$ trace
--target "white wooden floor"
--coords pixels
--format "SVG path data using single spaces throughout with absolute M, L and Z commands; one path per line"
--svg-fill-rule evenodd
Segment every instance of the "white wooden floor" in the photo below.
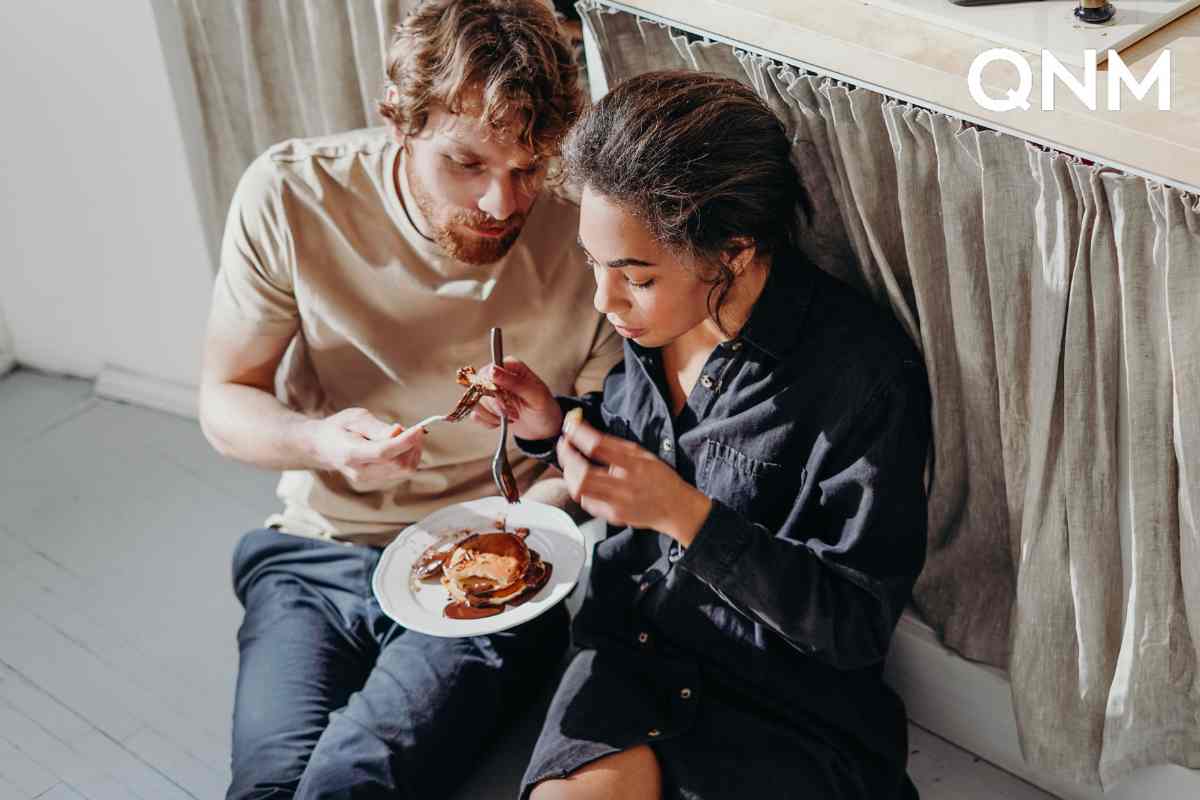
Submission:
M 89 382 L 18 371 L 0 379 L 0 800 L 88 798 L 92 800 L 220 798 L 228 778 L 230 708 L 236 668 L 235 632 L 241 613 L 230 587 L 229 560 L 236 539 L 274 509 L 274 476 L 222 460 L 209 449 L 194 421 L 93 398 Z M 1042 800 L 1051 797 L 913 725 L 910 770 L 925 800 Z M 508 749 L 482 762 L 458 797 L 511 798 L 537 730 L 536 709 L 517 724 Z

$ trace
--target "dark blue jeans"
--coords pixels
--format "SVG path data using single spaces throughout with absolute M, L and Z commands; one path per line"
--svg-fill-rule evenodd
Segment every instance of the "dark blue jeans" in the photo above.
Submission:
M 238 636 L 240 659 L 233 719 L 232 780 L 228 800 L 258 798 L 445 798 L 464 777 L 486 741 L 533 699 L 560 663 L 568 643 L 568 619 L 562 606 L 512 630 L 484 637 L 445 639 L 408 631 L 383 614 L 369 587 L 381 550 L 293 536 L 271 530 L 255 530 L 243 536 L 233 559 L 234 588 L 246 612 Z

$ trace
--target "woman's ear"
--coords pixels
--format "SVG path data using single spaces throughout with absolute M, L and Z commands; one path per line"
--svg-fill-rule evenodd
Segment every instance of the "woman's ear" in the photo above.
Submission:
M 740 276 L 754 260 L 758 250 L 753 240 L 748 237 L 737 237 L 730 240 L 722 256 L 723 262 L 736 276 Z

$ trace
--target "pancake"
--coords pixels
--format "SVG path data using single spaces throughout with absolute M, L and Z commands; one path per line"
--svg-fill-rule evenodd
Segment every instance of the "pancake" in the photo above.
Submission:
M 552 573 L 552 565 L 527 546 L 528 528 L 522 528 L 514 532 L 498 530 L 470 534 L 453 545 L 447 555 L 445 542 L 430 548 L 414 567 L 414 576 L 422 569 L 434 573 L 440 564 L 441 583 L 449 594 L 450 602 L 444 609 L 445 615 L 452 618 L 467 619 L 499 613 L 507 606 L 517 605 L 528 599 L 545 585 Z

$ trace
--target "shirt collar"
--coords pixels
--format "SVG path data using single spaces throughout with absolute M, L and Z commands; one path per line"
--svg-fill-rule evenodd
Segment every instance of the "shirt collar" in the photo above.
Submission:
M 813 293 L 812 272 L 816 267 L 799 252 L 795 251 L 773 261 L 763 290 L 752 309 L 750 316 L 737 338 L 742 339 L 776 359 L 781 359 L 795 347 L 800 338 Z

